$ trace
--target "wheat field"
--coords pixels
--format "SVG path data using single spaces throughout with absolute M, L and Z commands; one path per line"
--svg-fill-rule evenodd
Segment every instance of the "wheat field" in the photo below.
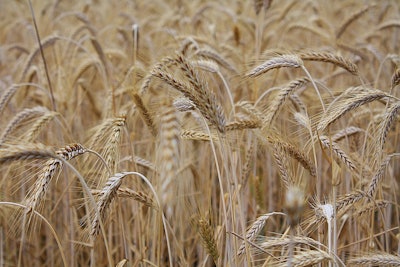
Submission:
M 365 1 L 295 0 L 146 1 L 58 0 L 0 0 L 0 266 L 316 266 L 400 266 L 400 163 L 400 116 L 400 3 L 396 0 Z

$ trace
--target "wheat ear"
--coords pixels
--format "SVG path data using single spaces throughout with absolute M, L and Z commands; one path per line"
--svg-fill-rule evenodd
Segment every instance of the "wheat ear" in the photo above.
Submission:
M 317 127 L 317 131 L 323 131 L 327 127 L 345 114 L 349 111 L 378 99 L 381 99 L 388 96 L 387 94 L 379 90 L 369 90 L 365 91 L 359 91 L 351 97 L 346 99 L 342 101 L 336 102 L 336 105 L 331 104 L 323 115 Z M 344 93 L 346 96 L 350 93 L 349 91 Z
M 154 120 L 150 113 L 144 104 L 141 97 L 138 94 L 134 93 L 133 96 L 134 104 L 135 102 L 136 106 L 139 110 L 145 123 L 154 137 L 158 136 L 157 135 L 157 131 L 154 122 Z
M 392 155 L 389 155 L 382 161 L 378 169 L 373 176 L 370 183 L 368 187 L 367 196 L 371 199 L 373 196 L 379 184 L 385 173 L 386 168 L 392 157 Z
M 262 64 L 249 71 L 246 75 L 246 76 L 251 77 L 256 77 L 261 75 L 271 70 L 284 67 L 289 68 L 297 68 L 302 66 L 303 64 L 301 58 L 295 55 L 281 55 L 272 58 L 268 60 Z
M 40 173 L 33 187 L 32 193 L 25 200 L 26 206 L 31 210 L 38 210 L 39 207 L 44 197 L 48 190 L 50 183 L 56 172 L 62 168 L 63 164 L 61 160 L 57 159 L 49 159 L 45 164 L 45 166 Z M 55 152 L 56 155 L 65 160 L 70 160 L 78 156 L 83 154 L 87 151 L 82 145 L 78 144 L 72 144 L 66 146 Z
M 3 132 L 0 137 L 0 144 L 2 144 L 5 140 L 7 136 L 23 122 L 27 120 L 32 119 L 36 117 L 44 114 L 49 111 L 44 107 L 38 106 L 40 107 L 36 107 L 29 109 L 25 109 L 14 116 L 14 117 L 8 124 Z
M 90 234 L 93 236 L 98 234 L 100 230 L 100 220 L 104 219 L 106 209 L 108 208 L 110 204 L 117 194 L 119 188 L 122 183 L 122 179 L 129 173 L 117 173 L 109 178 L 99 194 L 99 198 L 96 204 L 96 208 L 97 210 L 92 221 L 91 226 Z
M 400 110 L 400 101 L 397 102 L 391 105 L 385 113 L 382 121 L 379 126 L 379 139 L 378 143 L 379 145 L 379 149 L 383 149 L 384 144 L 386 140 L 387 135 Z
M 250 241 L 250 242 L 254 241 L 257 236 L 265 225 L 267 221 L 271 216 L 276 215 L 285 215 L 284 213 L 278 212 L 271 212 L 273 213 L 269 213 L 259 216 L 256 220 L 250 227 L 246 233 L 245 238 L 245 239 L 239 248 L 237 254 L 238 256 L 243 254 L 245 252 L 246 246 L 246 241 Z
M 327 253 L 321 250 L 308 250 L 306 251 L 302 251 L 297 253 L 292 257 L 291 262 L 291 266 L 293 267 L 297 267 L 310 266 L 326 261 L 332 261 L 332 260 L 331 256 Z M 275 265 L 273 266 L 280 267 L 288 267 L 287 262 L 283 262 Z
M 276 115 L 280 112 L 281 108 L 290 95 L 297 89 L 300 88 L 310 81 L 309 80 L 308 78 L 303 78 L 291 82 L 288 86 L 284 87 L 274 99 L 272 103 L 269 106 L 266 112 L 265 118 L 263 122 L 263 125 L 267 126 L 268 125 L 272 122 Z
M 208 253 L 212 258 L 215 264 L 216 264 L 219 257 L 219 254 L 216 239 L 215 239 L 213 231 L 210 225 L 207 221 L 203 219 L 199 219 L 197 222 L 198 231 L 201 238 L 203 242 L 205 248 Z
M 162 183 L 162 192 L 165 192 L 170 182 L 176 178 L 176 173 L 179 166 L 179 154 L 180 146 L 179 148 L 180 123 L 174 107 L 170 106 L 166 106 L 163 110 L 163 114 L 161 116 L 160 142 L 159 148 L 160 154 L 159 162 L 161 166 L 159 170 L 160 174 L 160 178 Z
M 334 142 L 330 142 L 328 137 L 324 136 L 320 136 L 319 138 L 324 148 L 325 147 L 327 149 L 332 149 L 332 151 L 351 171 L 355 171 L 356 170 L 356 166 L 355 165 L 348 155 L 342 150 L 338 144 Z
M 391 87 L 392 89 L 396 87 L 396 86 L 400 84 L 400 68 L 396 68 L 396 69 L 392 76 L 391 81 Z
M 382 252 L 374 254 L 372 254 L 359 257 L 350 259 L 347 263 L 350 265 L 354 265 L 371 266 L 369 265 L 378 266 L 400 266 L 400 257 L 390 254 Z
M 207 90 L 202 91 L 208 93 L 204 94 L 200 92 L 196 93 L 192 86 L 182 81 L 175 78 L 170 74 L 166 72 L 160 68 L 156 68 L 152 70 L 152 75 L 160 79 L 177 90 L 184 94 L 184 96 L 194 103 L 196 107 L 200 112 L 211 124 L 216 126 L 220 132 L 224 132 L 225 122 L 225 118 L 223 114 L 221 106 L 217 104 L 215 96 L 211 92 Z
M 300 53 L 299 56 L 303 61 L 314 61 L 327 62 L 333 64 L 346 70 L 350 73 L 354 75 L 358 75 L 358 67 L 354 63 L 347 59 L 341 56 L 340 56 L 325 52 L 315 52 L 311 51 L 313 52 L 308 52 Z
M 207 114 L 208 119 L 214 124 L 222 134 L 225 130 L 226 119 L 223 112 L 222 105 L 218 102 L 216 97 L 212 91 L 208 87 L 207 83 L 200 78 L 199 73 L 195 69 L 192 64 L 181 55 L 178 55 L 176 61 L 187 78 L 193 87 L 194 91 L 192 93 L 195 99 L 197 97 L 197 101 L 192 100 L 196 105 L 203 115 Z
M 340 27 L 339 28 L 336 34 L 336 38 L 339 39 L 341 36 L 349 26 L 352 23 L 359 18 L 370 9 L 370 8 L 376 6 L 374 5 L 369 5 L 356 12 L 352 14 L 346 19 L 344 21 Z

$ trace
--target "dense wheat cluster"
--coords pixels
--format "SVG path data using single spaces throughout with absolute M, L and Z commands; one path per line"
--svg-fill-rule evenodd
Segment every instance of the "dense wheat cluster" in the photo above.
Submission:
M 400 266 L 399 120 L 400 102 L 400 3 L 396 0 L 370 1 L 223 0 L 219 1 L 193 0 L 81 1 L 41 0 L 33 1 L 0 0 L 0 266 L 354 266 Z

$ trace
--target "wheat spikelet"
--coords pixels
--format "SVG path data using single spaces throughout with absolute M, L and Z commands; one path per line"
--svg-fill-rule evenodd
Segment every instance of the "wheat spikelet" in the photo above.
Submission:
M 241 180 L 240 180 L 242 185 L 246 186 L 247 184 L 251 169 L 250 168 L 253 157 L 253 152 L 256 145 L 254 144 L 258 141 L 250 141 L 250 143 L 247 148 L 246 150 L 245 161 L 242 168 L 241 173 Z
M 259 244 L 263 249 L 274 249 L 277 247 L 288 247 L 291 242 L 295 245 L 305 245 L 313 247 L 317 247 L 322 244 L 321 243 L 311 238 L 304 236 L 295 236 L 291 237 L 269 237 L 265 239 L 267 240 Z
M 60 114 L 56 112 L 47 112 L 37 120 L 35 122 L 29 129 L 25 136 L 24 140 L 25 140 L 28 142 L 32 142 L 38 136 L 40 132 L 48 122 L 54 118 L 56 116 Z
M 330 105 L 326 111 L 323 115 L 317 127 L 317 131 L 322 131 L 331 124 L 341 117 L 347 112 L 356 108 L 362 105 L 366 104 L 375 100 L 381 99 L 388 96 L 387 94 L 379 90 L 368 90 L 364 92 L 362 91 L 354 92 L 354 95 L 342 101 L 335 103 L 335 105 Z M 350 94 L 350 91 L 343 93 L 347 95 Z M 353 90 L 358 90 L 357 88 Z
M 316 177 L 316 172 L 314 164 L 312 162 L 307 155 L 295 146 L 278 138 L 275 137 L 274 139 L 271 139 L 271 142 L 275 144 L 291 157 L 297 160 L 303 167 L 304 168 L 309 171 L 312 176 Z
M 358 75 L 358 67 L 353 63 L 349 60 L 344 58 L 344 57 L 325 52 L 315 52 L 311 51 L 313 52 L 308 52 L 300 53 L 299 56 L 301 60 L 308 61 L 318 61 L 331 63 L 344 69 L 354 75 Z
M 287 188 L 295 183 L 293 183 L 292 175 L 289 173 L 287 163 L 287 158 L 281 146 L 277 145 L 274 145 L 274 151 L 273 155 L 278 166 L 280 177 L 282 181 L 286 188 Z
M 117 196 L 119 197 L 126 198 L 131 198 L 149 207 L 156 208 L 157 208 L 157 204 L 155 203 L 153 199 L 144 193 L 139 191 L 139 192 L 133 190 L 128 188 L 119 188 L 117 192 Z
M 334 135 L 333 135 L 331 139 L 333 142 L 337 142 L 352 135 L 365 131 L 362 129 L 357 127 L 351 126 L 349 127 L 347 127 L 341 130 Z
M 207 114 L 208 119 L 214 124 L 221 133 L 222 133 L 226 130 L 224 129 L 226 121 L 221 104 L 217 102 L 217 99 L 213 92 L 209 90 L 207 84 L 201 80 L 199 75 L 192 65 L 182 55 L 178 55 L 176 60 L 178 64 L 192 85 L 194 90 L 193 94 L 197 101 L 191 100 L 196 103 L 196 107 L 200 110 L 203 115 Z
M 200 57 L 214 61 L 221 66 L 231 71 L 232 72 L 237 73 L 237 71 L 234 66 L 216 52 L 209 48 L 207 49 L 200 49 L 196 50 L 195 54 Z
M 205 248 L 209 255 L 213 258 L 215 264 L 216 263 L 219 257 L 219 254 L 217 244 L 217 242 L 214 236 L 213 231 L 211 227 L 207 221 L 202 219 L 197 220 L 198 231 L 200 236 L 203 242 Z
M 371 254 L 355 258 L 350 259 L 347 263 L 349 264 L 347 265 L 360 265 L 367 266 L 365 265 L 384 266 L 400 266 L 400 257 L 386 253 L 382 252 L 378 252 L 380 253 Z
M 220 71 L 219 68 L 218 64 L 214 61 L 208 60 L 195 60 L 197 61 L 192 61 L 193 66 L 200 69 L 213 73 L 217 73 Z
M 22 146 L 13 146 L 11 151 L 9 148 L 4 149 L 0 149 L 0 164 L 11 163 L 9 162 L 18 161 L 31 160 L 36 159 L 40 159 L 57 158 L 57 155 L 52 150 L 40 146 L 31 148 L 32 147 Z
M 195 109 L 195 106 L 193 102 L 188 99 L 184 97 L 178 97 L 180 98 L 176 98 L 173 102 L 174 107 L 179 111 L 182 112 L 190 111 Z
M 294 93 L 289 96 L 289 99 L 295 108 L 297 112 L 302 112 L 300 113 L 306 114 L 307 109 L 304 103 L 297 94 Z
M 346 207 L 350 206 L 366 197 L 366 194 L 362 191 L 357 191 L 341 196 L 339 196 L 336 202 L 336 212 L 338 212 Z
M 295 267 L 310 266 L 326 261 L 332 261 L 332 260 L 331 256 L 327 253 L 321 250 L 308 250 L 306 251 L 297 252 L 291 260 L 291 266 Z M 287 262 L 282 262 L 273 266 L 280 267 L 285 267 L 287 266 Z
M 352 23 L 359 18 L 365 13 L 372 7 L 376 6 L 374 5 L 369 5 L 356 12 L 352 14 L 346 19 L 344 21 L 337 31 L 336 36 L 336 37 L 338 40 L 341 36 L 349 26 Z
M 332 152 L 348 167 L 351 171 L 355 171 L 356 170 L 356 166 L 355 165 L 348 155 L 343 151 L 337 143 L 329 141 L 328 137 L 324 136 L 320 136 L 319 138 L 323 146 L 324 147 L 328 149 L 332 149 Z
M 75 84 L 84 72 L 90 68 L 91 66 L 95 66 L 93 67 L 97 68 L 101 66 L 101 63 L 98 58 L 90 57 L 85 60 L 83 60 L 81 64 L 76 68 L 76 74 L 72 76 L 75 78 L 72 78 L 72 83 Z
M 183 130 L 180 135 L 182 137 L 180 138 L 191 140 L 206 141 L 210 141 L 210 137 L 207 133 L 191 130 Z M 211 138 L 214 142 L 217 142 L 218 140 L 218 136 L 214 135 L 212 135 Z
M 257 120 L 237 120 L 239 121 L 230 122 L 226 124 L 225 129 L 227 131 L 240 130 L 247 129 L 251 129 L 260 128 L 261 126 L 261 122 Z
M 259 216 L 256 220 L 250 227 L 247 231 L 245 237 L 245 239 L 239 248 L 237 254 L 238 256 L 242 255 L 245 251 L 246 247 L 246 241 L 250 241 L 250 242 L 254 241 L 257 236 L 264 226 L 265 226 L 266 222 L 271 216 L 279 214 L 282 215 L 282 213 L 276 212 L 271 212 L 273 213 L 269 213 Z
M 263 113 L 255 107 L 253 103 L 246 101 L 241 101 L 235 104 L 235 105 L 245 110 L 250 116 L 254 117 L 254 119 L 261 121 L 262 121 L 265 119 Z
M 58 36 L 49 36 L 41 41 L 40 45 L 31 52 L 26 61 L 26 63 L 24 67 L 22 68 L 23 70 L 21 76 L 19 80 L 22 81 L 27 73 L 32 63 L 35 58 L 41 51 L 43 49 L 50 46 L 54 45 L 55 42 L 60 39 Z
M 161 62 L 157 63 L 152 69 L 152 72 L 155 70 L 162 70 L 165 68 L 167 68 L 177 63 L 175 61 L 172 57 L 165 57 L 167 58 L 163 58 Z M 144 77 L 142 84 L 139 90 L 139 95 L 141 96 L 145 94 L 150 86 L 151 81 L 154 75 L 152 74 L 154 73 L 150 73 Z
M 387 110 L 384 115 L 380 124 L 379 125 L 379 141 L 377 142 L 379 146 L 378 149 L 383 149 L 384 144 L 389 131 L 392 125 L 392 124 L 396 118 L 400 109 L 400 101 L 391 105 Z
M 61 160 L 57 159 L 50 159 L 45 163 L 45 167 L 41 171 L 39 175 L 34 184 L 32 192 L 24 201 L 27 207 L 31 210 L 38 210 L 39 207 L 43 200 L 43 199 L 49 188 L 50 183 L 56 172 L 62 168 L 63 164 Z M 54 153 L 64 160 L 70 160 L 77 156 L 84 154 L 86 150 L 82 145 L 78 144 L 73 144 L 65 146 Z
M 393 75 L 392 74 L 391 83 L 391 87 L 392 89 L 396 87 L 396 86 L 400 84 L 400 68 L 396 68 L 396 69 Z
M 94 133 L 92 135 L 89 143 L 89 147 L 99 152 L 105 160 L 107 165 L 112 172 L 116 173 L 117 165 L 119 161 L 120 155 L 119 150 L 119 146 L 121 139 L 121 132 L 126 122 L 126 117 L 124 116 L 119 117 L 107 119 L 102 123 L 94 129 Z M 100 184 L 104 182 L 103 179 L 108 178 L 106 172 L 100 177 L 96 177 L 96 179 Z
M 195 51 L 199 49 L 199 46 L 197 42 L 191 37 L 186 37 L 181 43 L 181 45 L 178 51 L 183 55 L 187 55 L 190 49 L 196 50 Z
M 160 140 L 159 150 L 160 152 L 160 170 L 159 168 L 161 183 L 162 181 L 162 192 L 165 192 L 168 186 L 176 177 L 176 172 L 179 167 L 179 144 L 180 124 L 175 109 L 171 106 L 166 106 L 162 112 L 161 119 Z
M 177 90 L 183 93 L 188 99 L 194 103 L 196 107 L 201 113 L 211 124 L 216 126 L 220 132 L 224 132 L 225 122 L 225 118 L 222 111 L 221 106 L 217 103 L 214 95 L 208 90 L 201 86 L 201 92 L 196 92 L 190 85 L 182 81 L 175 78 L 170 74 L 166 72 L 159 68 L 152 69 L 152 75 L 160 79 Z M 188 76 L 193 69 L 187 71 Z M 192 83 L 197 80 L 192 79 Z
M 13 85 L 5 90 L 3 94 L 1 95 L 0 100 L 0 113 L 1 115 L 5 107 L 17 90 L 18 88 L 17 86 Z
M 282 55 L 271 58 L 262 64 L 256 67 L 247 73 L 246 76 L 251 77 L 256 77 L 261 75 L 271 70 L 278 68 L 286 67 L 289 68 L 297 68 L 302 66 L 303 64 L 301 58 L 295 55 Z
M 367 196 L 371 199 L 373 196 L 385 172 L 386 168 L 392 157 L 392 155 L 388 155 L 384 160 L 383 159 L 378 169 L 374 174 L 368 187 L 367 194 Z
M 400 28 L 400 22 L 397 20 L 389 20 L 387 21 L 386 21 L 377 26 L 377 30 L 383 30 L 391 28 Z
M 93 220 L 92 219 L 90 233 L 93 236 L 98 234 L 100 229 L 100 220 L 103 220 L 105 215 L 106 210 L 109 206 L 112 201 L 115 197 L 119 188 L 122 183 L 122 179 L 128 174 L 126 173 L 117 173 L 109 178 L 99 194 L 99 198 L 96 204 L 96 211 Z
M 8 124 L 2 133 L 0 137 L 0 144 L 2 144 L 5 140 L 8 135 L 19 126 L 22 122 L 44 114 L 49 111 L 44 107 L 38 106 L 40 107 L 36 107 L 29 109 L 25 109 L 14 116 L 14 117 Z
M 135 102 L 136 106 L 139 110 L 145 123 L 154 137 L 158 136 L 157 135 L 157 131 L 154 122 L 153 118 L 148 110 L 145 106 L 141 98 L 138 94 L 134 93 L 133 96 L 134 104 Z
M 391 204 L 387 201 L 383 200 L 379 200 L 367 204 L 367 205 L 362 206 L 362 208 L 356 211 L 353 215 L 355 217 L 359 217 L 372 211 L 374 211 L 377 209 L 381 209 L 385 208 Z
M 308 78 L 303 78 L 291 82 L 288 86 L 284 87 L 274 99 L 272 103 L 269 106 L 266 112 L 265 118 L 263 122 L 264 127 L 265 127 L 271 123 L 275 117 L 280 112 L 281 108 L 287 99 L 296 89 L 300 88 L 310 81 L 309 80 Z

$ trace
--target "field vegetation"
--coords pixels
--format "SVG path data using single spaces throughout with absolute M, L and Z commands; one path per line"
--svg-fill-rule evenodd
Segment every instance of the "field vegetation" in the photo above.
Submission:
M 367 1 L 295 0 L 146 1 L 56 0 L 0 0 L 0 266 L 355 266 L 400 266 L 400 160 L 400 92 L 400 3 L 396 0 Z

